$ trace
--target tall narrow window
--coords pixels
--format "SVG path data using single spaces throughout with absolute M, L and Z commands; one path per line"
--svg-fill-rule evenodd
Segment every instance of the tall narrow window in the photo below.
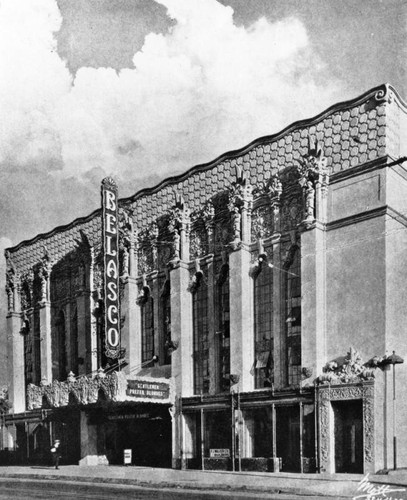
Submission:
M 78 353 L 78 320 L 77 309 L 75 308 L 73 314 L 71 318 L 71 343 L 70 347 L 71 361 L 71 369 L 74 374 L 77 375 L 79 374 Z M 98 356 L 102 350 L 98 343 Z M 98 366 L 101 367 L 102 365 L 98 358 Z M 99 330 L 98 332 L 98 342 L 99 340 Z
M 153 298 L 149 295 L 146 301 L 142 306 L 142 363 L 149 361 L 153 358 L 154 354 L 154 307 Z
M 164 285 L 163 290 L 161 297 L 161 311 L 162 333 L 162 338 L 164 355 L 163 364 L 171 364 L 171 354 L 173 346 L 172 342 L 171 331 L 171 311 L 170 282 L 167 278 Z
M 229 378 L 230 374 L 230 326 L 229 285 L 229 265 L 224 265 L 221 270 L 220 276 L 217 285 L 217 293 L 216 302 L 218 327 L 216 332 L 218 341 L 219 385 L 219 391 L 225 391 L 230 389 L 230 382 Z
M 265 262 L 255 278 L 254 287 L 254 311 L 255 353 L 254 371 L 255 379 L 255 388 L 270 387 L 273 381 L 273 271 Z
M 65 321 L 65 316 L 63 311 L 59 311 L 55 322 L 55 326 L 53 330 L 52 347 L 52 366 L 53 378 L 59 380 L 65 380 L 67 376 L 66 365 L 67 358 L 66 355 L 66 344 Z
M 192 296 L 193 304 L 193 331 L 194 365 L 194 394 L 209 393 L 209 357 L 208 334 L 208 292 L 206 283 L 202 280 L 194 291 Z
M 287 373 L 288 385 L 296 386 L 300 384 L 301 364 L 301 281 L 300 258 L 300 249 L 296 246 L 290 249 L 289 254 L 289 259 L 286 263 L 285 268 L 285 284 L 286 306 L 286 345 L 287 367 Z

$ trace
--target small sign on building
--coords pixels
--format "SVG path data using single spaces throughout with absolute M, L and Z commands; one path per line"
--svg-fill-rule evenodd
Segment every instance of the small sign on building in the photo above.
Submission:
M 156 399 L 169 399 L 169 384 L 162 382 L 149 382 L 142 380 L 128 380 L 128 384 L 126 392 L 128 396 L 139 398 Z
M 230 458 L 230 449 L 210 449 L 210 458 Z
M 131 465 L 132 461 L 132 449 L 124 449 L 124 465 Z

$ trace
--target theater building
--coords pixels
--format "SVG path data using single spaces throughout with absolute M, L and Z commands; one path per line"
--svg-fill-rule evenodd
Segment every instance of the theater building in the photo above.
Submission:
M 19 462 L 46 460 L 51 439 L 61 438 L 65 463 L 119 464 L 125 459 L 135 465 L 201 469 L 364 473 L 386 468 L 407 467 L 407 370 L 401 362 L 406 355 L 405 335 L 407 292 L 407 126 L 406 105 L 390 85 L 382 85 L 353 100 L 336 104 L 312 119 L 296 122 L 277 134 L 263 138 L 127 198 L 119 198 L 113 179 L 102 180 L 102 209 L 7 250 L 9 395 L 14 408 L 6 417 L 10 448 Z

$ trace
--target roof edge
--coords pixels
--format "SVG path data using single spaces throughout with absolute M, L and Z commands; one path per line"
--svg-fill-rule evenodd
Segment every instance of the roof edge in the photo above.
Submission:
M 331 106 L 313 117 L 293 122 L 277 133 L 258 138 L 241 148 L 223 153 L 219 156 L 209 162 L 196 165 L 179 175 L 168 177 L 163 180 L 153 187 L 142 189 L 129 197 L 118 199 L 122 203 L 131 203 L 144 196 L 153 194 L 170 185 L 181 182 L 187 178 L 193 173 L 197 173 L 205 171 L 228 159 L 243 155 L 254 147 L 273 140 L 277 140 L 288 133 L 302 127 L 311 126 L 317 123 L 334 112 L 340 110 L 344 110 L 364 102 L 373 97 L 378 101 L 384 101 L 388 98 L 390 91 L 393 92 L 400 104 L 407 110 L 407 104 L 401 97 L 395 88 L 388 83 L 384 83 L 369 90 L 355 98 L 346 101 L 342 101 Z M 42 233 L 30 239 L 24 240 L 15 246 L 5 249 L 5 251 L 13 252 L 17 251 L 22 247 L 36 242 L 42 239 L 51 237 L 56 233 L 61 231 L 70 229 L 78 225 L 90 220 L 101 211 L 100 207 L 87 216 L 78 218 L 67 224 L 59 226 L 45 233 Z

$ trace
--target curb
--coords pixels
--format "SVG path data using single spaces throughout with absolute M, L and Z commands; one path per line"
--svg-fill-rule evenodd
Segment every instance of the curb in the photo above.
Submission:
M 148 481 L 144 481 L 136 479 L 122 478 L 100 477 L 90 477 L 66 475 L 28 474 L 24 473 L 20 474 L 16 473 L 4 474 L 0 474 L 0 479 L 16 479 L 46 481 L 54 480 L 58 481 L 100 484 L 109 484 L 129 486 L 135 486 L 143 488 L 160 489 L 187 490 L 208 491 L 209 486 L 195 483 L 191 483 L 185 482 L 181 483 L 160 481 L 161 482 Z M 218 484 L 213 486 L 209 489 L 212 491 L 226 492 L 274 494 L 291 494 L 301 498 L 318 496 L 326 498 L 343 499 L 351 498 L 350 496 L 340 495 L 333 493 L 316 491 L 285 487 L 274 487 L 260 486 L 256 487 L 244 486 L 235 486 Z

